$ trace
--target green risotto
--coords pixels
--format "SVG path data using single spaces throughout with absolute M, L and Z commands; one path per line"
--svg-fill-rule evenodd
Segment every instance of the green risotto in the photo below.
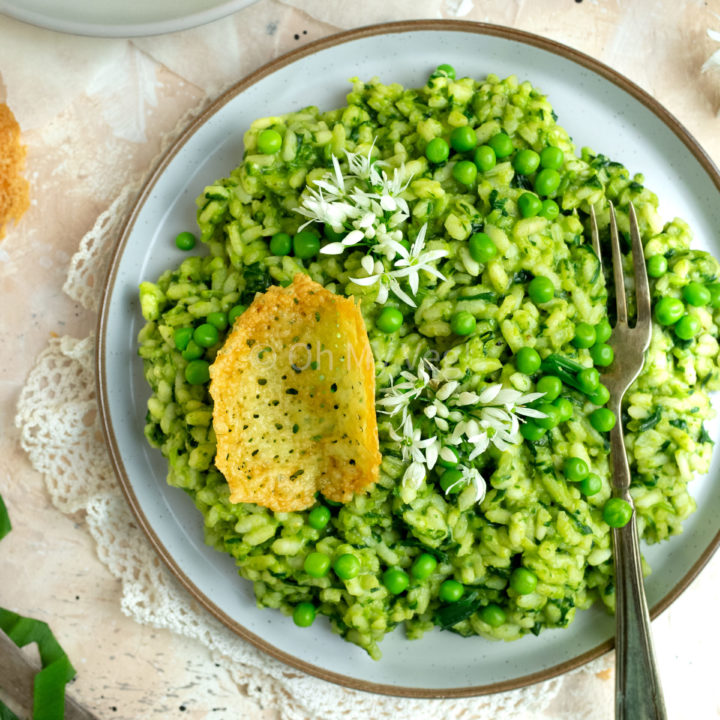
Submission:
M 379 659 L 379 640 L 401 623 L 410 639 L 438 626 L 462 635 L 507 640 L 570 624 L 576 611 L 599 600 L 612 612 L 615 603 L 610 526 L 627 523 L 630 508 L 611 502 L 608 432 L 617 420 L 625 428 L 640 537 L 652 544 L 677 533 L 695 507 L 687 483 L 708 470 L 713 444 L 703 424 L 714 415 L 708 392 L 720 388 L 717 339 L 720 304 L 717 261 L 706 253 L 690 249 L 691 231 L 681 219 L 662 224 L 655 195 L 618 162 L 584 148 L 579 155 L 544 94 L 515 78 L 456 79 L 453 68 L 441 66 L 420 89 L 355 80 L 345 106 L 324 113 L 314 107 L 255 121 L 245 135 L 245 157 L 230 175 L 206 188 L 198 201 L 198 227 L 208 254 L 194 255 L 139 290 L 145 325 L 139 334 L 139 350 L 151 390 L 144 434 L 169 460 L 168 483 L 188 493 L 203 516 L 207 544 L 234 557 L 241 576 L 253 582 L 258 605 L 279 609 L 303 627 L 325 614 L 335 631 Z M 355 297 L 361 306 L 375 361 L 381 468 L 378 482 L 343 506 L 322 498 L 308 511 L 280 513 L 252 504 L 230 504 L 228 484 L 213 464 L 216 446 L 207 371 L 235 319 L 271 284 L 288 285 L 297 273 L 306 273 L 333 292 Z M 627 240 L 629 202 L 637 211 L 649 269 L 655 322 L 643 372 L 626 396 L 621 419 L 608 410 L 601 372 L 614 361 L 609 331 L 614 319 L 609 260 L 601 265 L 590 244 L 590 209 L 594 207 L 604 247 L 608 244 L 609 202 L 615 203 L 621 235 Z M 177 246 L 191 251 L 194 238 L 183 232 Z

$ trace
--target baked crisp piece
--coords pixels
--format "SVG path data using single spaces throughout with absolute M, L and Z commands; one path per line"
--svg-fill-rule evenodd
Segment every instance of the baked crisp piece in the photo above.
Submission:
M 377 480 L 381 458 L 376 424 L 374 362 L 363 318 L 355 301 L 332 293 L 300 273 L 288 287 L 273 286 L 258 296 L 238 319 L 210 370 L 210 392 L 214 400 L 213 423 L 217 438 L 216 464 L 229 483 L 232 502 L 251 502 L 282 512 L 302 510 L 313 505 L 318 491 L 331 500 L 344 503 Z

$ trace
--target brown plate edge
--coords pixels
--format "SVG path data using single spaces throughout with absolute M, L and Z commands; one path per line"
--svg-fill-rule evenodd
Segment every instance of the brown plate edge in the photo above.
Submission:
M 570 60 L 602 76 L 628 93 L 654 113 L 684 144 L 704 169 L 720 192 L 720 173 L 708 155 L 679 120 L 644 90 L 624 76 L 588 55 L 558 42 L 525 31 L 484 23 L 455 20 L 414 20 L 373 25 L 346 31 L 318 40 L 269 62 L 226 91 L 199 114 L 166 152 L 142 186 L 122 227 L 103 287 L 97 329 L 96 358 L 96 387 L 102 426 L 113 466 L 123 492 L 138 522 L 162 560 L 194 599 L 232 631 L 272 657 L 318 678 L 350 688 L 387 695 L 417 698 L 458 698 L 491 694 L 519 688 L 552 678 L 579 667 L 613 649 L 615 642 L 611 639 L 580 655 L 541 671 L 510 680 L 491 684 L 456 688 L 416 688 L 372 683 L 329 671 L 285 653 L 239 624 L 220 609 L 190 581 L 161 542 L 138 504 L 115 441 L 107 400 L 105 378 L 105 329 L 110 295 L 113 288 L 119 262 L 129 234 L 142 207 L 156 181 L 179 150 L 205 121 L 239 93 L 273 72 L 315 52 L 348 42 L 372 36 L 403 32 L 444 30 L 494 36 L 532 45 Z M 651 618 L 655 618 L 675 601 L 708 562 L 720 544 L 720 530 L 698 559 L 678 583 L 650 610 Z

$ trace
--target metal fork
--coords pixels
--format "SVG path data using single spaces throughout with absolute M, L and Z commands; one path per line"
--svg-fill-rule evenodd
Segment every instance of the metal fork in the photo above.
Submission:
M 617 321 L 609 341 L 615 352 L 614 361 L 601 378 L 610 393 L 609 407 L 615 414 L 617 421 L 610 433 L 613 495 L 627 501 L 633 508 L 633 514 L 627 526 L 612 529 L 614 556 L 616 607 L 616 681 L 615 720 L 666 720 L 666 713 L 652 646 L 649 613 L 645 594 L 633 500 L 629 492 L 631 480 L 622 427 L 622 400 L 626 391 L 639 374 L 644 364 L 644 354 L 650 343 L 652 328 L 649 284 L 637 219 L 633 205 L 629 204 L 629 219 L 633 261 L 636 304 L 636 320 L 634 326 L 629 326 L 625 288 L 625 281 L 615 211 L 610 202 L 610 232 L 617 315 Z M 595 213 L 591 207 L 592 242 L 595 253 L 601 258 L 598 228 Z

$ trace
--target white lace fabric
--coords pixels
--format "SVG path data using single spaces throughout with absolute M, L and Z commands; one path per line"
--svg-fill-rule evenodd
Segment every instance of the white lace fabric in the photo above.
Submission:
M 121 583 L 122 595 L 119 599 L 123 612 L 140 623 L 170 630 L 206 644 L 216 661 L 229 670 L 235 682 L 262 706 L 275 708 L 282 720 L 358 720 L 394 718 L 433 720 L 475 720 L 561 717 L 545 714 L 562 691 L 565 700 L 576 691 L 579 683 L 586 690 L 610 668 L 611 656 L 604 656 L 577 672 L 514 691 L 476 698 L 444 700 L 423 700 L 387 697 L 343 688 L 305 674 L 270 657 L 236 635 L 197 604 L 164 565 L 135 521 L 115 476 L 103 438 L 95 389 L 94 336 L 78 339 L 68 336 L 53 338 L 35 362 L 18 402 L 16 423 L 21 432 L 21 443 L 35 468 L 43 474 L 52 503 L 64 514 L 85 513 L 87 528 L 94 539 L 100 559 Z M 87 309 L 97 311 L 112 248 L 141 182 L 126 187 L 82 240 L 72 262 L 63 290 Z M 575 720 L 605 717 L 602 705 L 586 702 L 584 711 L 572 713 Z M 170 134 L 162 148 L 166 148 L 178 133 Z M 177 126 L 183 128 L 190 119 L 187 115 Z

